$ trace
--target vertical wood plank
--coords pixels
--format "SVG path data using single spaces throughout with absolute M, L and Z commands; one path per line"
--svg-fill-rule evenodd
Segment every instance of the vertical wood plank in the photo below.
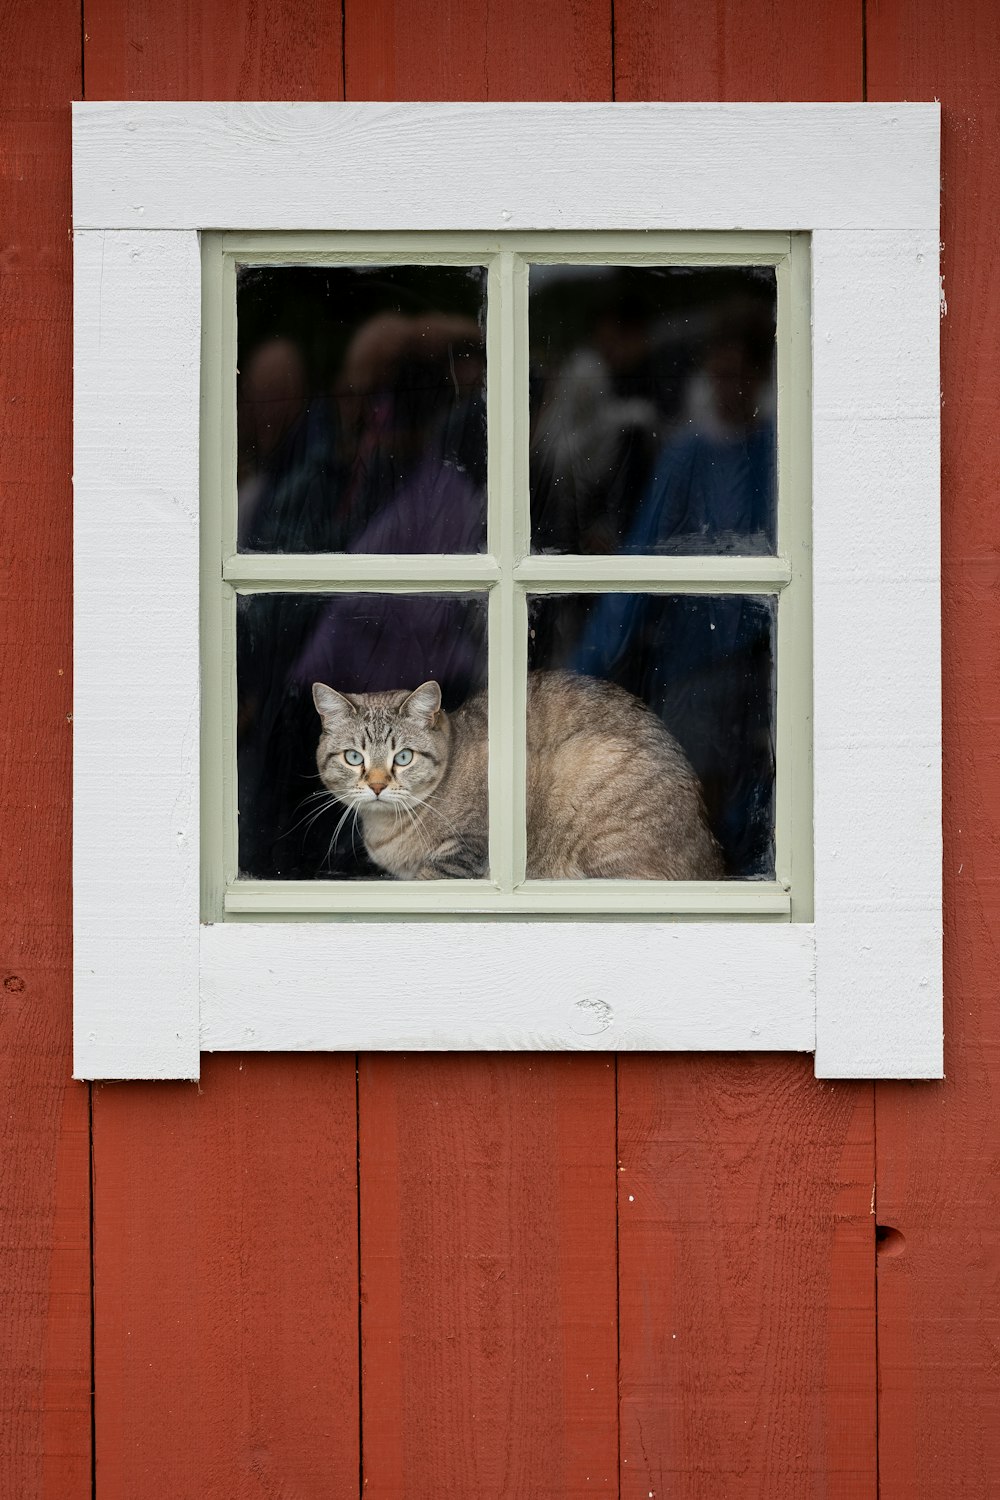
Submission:
M 619 1061 L 621 1440 L 621 1494 L 629 1500 L 665 1495 L 777 1500 L 810 1494 L 873 1499 L 876 1484 L 874 1226 L 870 1211 L 874 1165 L 872 1090 L 868 1085 L 820 1085 L 805 1058 L 622 1057 Z M 773 0 L 730 0 L 711 8 L 638 0 L 615 0 L 616 98 L 621 99 L 856 99 L 862 95 L 862 8 L 853 0 L 809 8 Z
M 4 748 L 0 763 L 2 941 L 0 951 L 0 1494 L 24 1500 L 82 1500 L 91 1493 L 90 1427 L 89 1112 L 87 1088 L 71 1081 L 70 787 L 71 703 L 71 301 L 69 100 L 79 94 L 80 7 L 58 0 L 47 9 L 42 47 L 36 6 L 23 2 L 5 6 L 0 129 L 4 167 L 0 182 L 0 317 L 4 347 L 0 370 L 0 570 L 0 701 L 5 705 Z
M 359 1146 L 361 1191 L 363 1458 L 366 1497 L 436 1497 L 447 1494 L 564 1497 L 615 1492 L 617 1459 L 614 1150 L 614 1068 L 607 1058 L 486 1056 L 363 1059 L 360 1075 Z M 611 0 L 562 0 L 531 7 L 518 0 L 475 0 L 462 6 L 345 0 L 345 96 L 355 99 L 597 99 L 611 96 Z
M 612 96 L 612 0 L 549 0 L 543 5 L 527 5 L 524 0 L 462 0 L 462 4 L 425 0 L 344 0 L 346 98 L 357 100 L 528 100 L 545 101 L 606 99 Z
M 202 1086 L 105 1086 L 94 1093 L 94 1197 L 97 1395 L 97 1470 L 100 1499 L 207 1500 L 295 1495 L 296 1500 L 358 1493 L 356 1083 L 353 1057 L 206 1058 Z M 247 3 L 190 6 L 183 0 L 86 0 L 86 97 L 225 98 L 337 98 L 342 80 L 339 8 L 288 0 L 267 8 Z
M 808 1057 L 635 1057 L 621 1058 L 619 1154 L 622 1496 L 759 1497 L 875 1496 L 874 1347 L 874 1256 L 870 1088 L 816 1083 Z
M 939 98 L 942 104 L 944 289 L 948 308 L 942 324 L 942 488 L 945 955 L 945 1083 L 876 1085 L 878 1220 L 898 1233 L 884 1238 L 878 1259 L 881 1491 L 886 1500 L 925 1500 L 949 1493 L 980 1500 L 1000 1492 L 1000 1424 L 996 1419 L 1000 1333 L 1000 1166 L 997 1125 L 1000 1102 L 1000 1019 L 996 1003 L 1000 910 L 1000 767 L 996 731 L 1000 708 L 999 424 L 1000 352 L 995 334 L 1000 318 L 1000 290 L 995 267 L 1000 197 L 995 165 L 1000 139 L 995 7 L 986 0 L 879 0 L 868 9 L 868 83 L 872 99 Z
M 303 0 L 271 0 L 264 6 L 252 0 L 209 0 L 197 5 L 185 0 L 84 0 L 84 81 L 87 99 L 222 100 L 313 100 L 342 98 L 342 15 L 338 4 L 310 4 Z
M 845 101 L 862 98 L 863 56 L 861 41 L 862 0 L 828 0 L 822 5 L 794 5 L 785 0 L 722 0 L 714 5 L 691 5 L 688 0 L 615 0 L 615 97 L 622 100 Z
M 566 1497 L 617 1493 L 614 1060 L 572 1055 L 382 1057 L 366 1056 L 360 1069 L 360 1140 L 364 1482 L 369 1500 L 434 1500 L 441 1495 Z
M 303 1500 L 358 1492 L 356 1150 L 354 1057 L 276 1056 L 205 1056 L 201 1084 L 103 1085 L 95 1088 L 94 1143 L 97 1479 L 99 1500 L 268 1500 L 286 1495 Z

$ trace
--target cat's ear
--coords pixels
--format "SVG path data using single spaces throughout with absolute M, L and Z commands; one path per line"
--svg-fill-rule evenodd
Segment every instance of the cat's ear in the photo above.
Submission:
M 418 721 L 424 727 L 431 728 L 435 726 L 441 707 L 441 689 L 436 681 L 429 681 L 416 688 L 401 704 L 399 712 Z
M 313 684 L 312 691 L 314 704 L 325 726 L 329 723 L 357 716 L 356 706 L 344 695 L 324 684 L 318 682 Z

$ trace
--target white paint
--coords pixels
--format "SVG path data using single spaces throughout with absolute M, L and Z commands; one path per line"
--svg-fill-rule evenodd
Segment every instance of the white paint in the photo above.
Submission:
M 97 103 L 74 104 L 74 216 L 77 227 L 342 230 L 707 229 L 924 228 L 937 222 L 939 181 L 928 165 L 936 162 L 939 110 L 935 104 L 899 104 L 353 103 L 349 104 Z
M 85 232 L 76 234 L 74 533 L 75 609 L 74 758 L 74 895 L 75 1075 L 79 1077 L 196 1077 L 198 1073 L 199 750 L 198 545 L 200 266 L 196 235 Z
M 814 1043 L 813 940 L 809 925 L 730 923 L 550 923 L 543 922 L 365 923 L 223 923 L 202 927 L 202 1050 L 424 1050 L 619 1049 L 812 1050 Z M 706 944 L 711 944 L 713 963 L 705 964 Z
M 939 517 L 938 236 L 936 226 L 921 234 L 817 233 L 813 236 L 814 316 L 814 811 L 817 960 L 817 1074 L 829 1077 L 938 1077 L 942 1070 Z
M 820 1077 L 941 1075 L 938 447 L 938 109 L 929 105 L 566 106 L 562 105 L 75 105 L 74 198 L 78 232 L 76 283 L 76 1076 L 194 1077 L 199 1043 L 206 1048 L 812 1048 Z M 814 231 L 815 923 L 232 923 L 198 930 L 198 571 L 197 542 L 199 270 L 197 228 L 757 228 Z

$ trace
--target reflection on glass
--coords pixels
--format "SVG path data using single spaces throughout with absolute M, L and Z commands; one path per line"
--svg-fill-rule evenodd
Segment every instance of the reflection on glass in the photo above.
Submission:
M 605 767 L 605 776 L 585 785 L 585 795 L 620 844 L 638 838 L 644 819 L 663 817 L 664 800 L 683 793 L 680 824 L 668 819 L 661 832 L 665 848 L 684 847 L 691 838 L 690 802 L 683 784 L 685 765 L 697 779 L 709 828 L 721 852 L 721 874 L 733 878 L 774 878 L 774 662 L 775 602 L 772 597 L 638 594 L 619 594 L 535 596 L 529 602 L 529 665 L 532 672 L 562 671 L 613 684 L 632 696 L 595 702 L 592 719 L 596 734 L 590 743 L 590 758 Z M 667 728 L 682 755 L 629 755 L 629 743 L 645 742 L 646 732 L 635 715 L 636 698 Z
M 486 272 L 479 267 L 283 267 L 241 267 L 237 283 L 238 345 L 237 422 L 238 460 L 238 548 L 250 552 L 478 552 L 485 546 L 485 476 L 486 472 L 485 355 Z
M 239 596 L 237 617 L 239 862 L 241 876 L 258 879 L 465 878 L 487 874 L 486 615 L 485 594 L 262 593 Z
M 562 553 L 763 554 L 774 552 L 776 543 L 775 420 L 775 273 L 771 267 L 660 268 L 577 265 L 533 265 L 529 282 L 531 377 L 531 491 L 533 551 Z

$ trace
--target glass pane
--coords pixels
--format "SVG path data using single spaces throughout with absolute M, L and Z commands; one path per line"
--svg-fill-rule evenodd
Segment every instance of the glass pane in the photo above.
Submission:
M 238 547 L 248 552 L 476 552 L 484 549 L 486 460 L 485 369 L 486 271 L 478 267 L 282 267 L 241 267 L 237 282 L 238 340 L 237 423 L 238 457 Z
M 262 593 L 237 598 L 239 862 L 241 876 L 258 879 L 467 878 L 487 875 L 486 594 Z
M 529 281 L 531 380 L 531 494 L 533 551 L 558 553 L 767 554 L 776 544 L 775 365 L 776 281 L 771 267 L 660 268 L 577 265 L 533 265 Z
M 529 602 L 529 668 L 529 721 L 528 874 L 545 875 L 545 868 L 532 868 L 532 847 L 573 848 L 582 874 L 635 878 L 774 878 L 774 651 L 776 602 L 773 597 L 623 594 L 535 596 Z M 539 730 L 532 745 L 532 700 L 537 705 Z M 640 704 L 657 716 L 655 728 Z M 574 675 L 550 679 L 553 670 Z

